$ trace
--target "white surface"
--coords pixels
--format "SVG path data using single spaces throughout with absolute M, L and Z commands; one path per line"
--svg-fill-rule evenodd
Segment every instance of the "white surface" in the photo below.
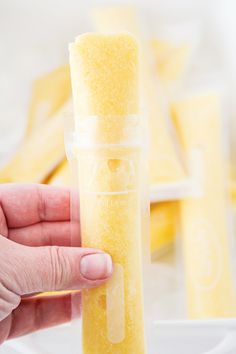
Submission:
M 148 354 L 236 354 L 236 320 L 230 321 L 203 321 L 195 321 L 190 325 L 185 322 L 158 322 L 153 326 L 152 347 Z M 42 331 L 36 334 L 7 342 L 0 348 L 0 354 L 63 354 L 67 353 L 72 354 L 81 354 L 80 345 L 80 323 L 76 323 L 70 326 L 70 324 Z M 129 354 L 136 354 L 134 353 L 126 353 Z

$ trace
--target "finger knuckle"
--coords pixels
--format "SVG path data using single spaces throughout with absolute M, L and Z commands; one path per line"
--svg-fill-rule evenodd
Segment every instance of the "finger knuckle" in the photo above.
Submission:
M 0 283 L 0 321 L 7 317 L 19 304 L 21 299 L 20 296 L 11 291 L 7 288 L 5 286 L 1 281 Z
M 62 248 L 58 246 L 52 246 L 48 248 L 49 250 L 50 257 L 51 275 L 51 287 L 56 289 L 54 290 L 60 290 L 60 287 L 62 287 L 66 279 L 67 274 L 70 270 L 70 265 L 67 258 L 64 253 Z

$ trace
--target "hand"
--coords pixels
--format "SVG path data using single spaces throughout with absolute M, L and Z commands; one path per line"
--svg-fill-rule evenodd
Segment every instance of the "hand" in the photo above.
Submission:
M 111 275 L 112 269 L 111 257 L 99 250 L 93 249 L 86 249 L 70 246 L 70 199 L 69 190 L 41 185 L 27 185 L 8 184 L 0 186 L 0 343 L 9 338 L 22 335 L 33 331 L 70 320 L 71 316 L 71 294 L 43 298 L 38 297 L 30 298 L 24 297 L 33 293 L 48 291 L 88 288 L 100 285 Z

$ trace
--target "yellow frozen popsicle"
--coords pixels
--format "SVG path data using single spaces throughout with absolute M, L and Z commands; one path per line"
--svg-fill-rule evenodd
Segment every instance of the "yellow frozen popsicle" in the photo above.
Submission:
M 27 138 L 33 133 L 40 129 L 44 123 L 47 118 L 53 116 L 63 105 L 69 98 L 71 94 L 70 73 L 69 69 L 69 65 L 63 65 L 58 68 L 47 74 L 37 79 L 33 82 L 32 93 L 29 112 L 28 124 L 25 136 Z
M 64 142 L 64 124 L 63 122 L 66 115 L 72 115 L 71 102 L 67 102 L 61 110 L 52 118 L 44 123 L 40 129 L 40 130 L 31 135 L 19 148 L 15 155 L 9 162 L 0 172 L 0 182 L 34 182 L 36 183 L 43 182 L 47 177 L 65 157 Z
M 185 173 L 182 162 L 176 147 L 177 143 L 169 131 L 170 119 L 168 123 L 168 111 L 162 101 L 162 97 L 156 79 L 156 70 L 150 43 L 145 42 L 142 38 L 141 28 L 138 14 L 135 8 L 131 6 L 115 6 L 113 7 L 101 7 L 93 11 L 93 20 L 96 28 L 99 32 L 106 33 L 113 33 L 121 31 L 128 31 L 139 38 L 141 49 L 140 61 L 141 81 L 141 92 L 145 113 L 147 115 L 150 134 L 150 147 L 149 151 L 150 179 L 151 184 L 157 184 L 163 182 L 169 182 L 180 181 L 185 177 Z
M 114 273 L 111 280 L 107 284 L 95 289 L 83 290 L 83 354 L 145 354 L 143 313 L 141 255 L 141 227 L 140 156 L 140 147 L 137 140 L 137 131 L 140 124 L 139 111 L 138 78 L 138 45 L 132 36 L 128 34 L 107 35 L 91 34 L 85 34 L 78 37 L 74 43 L 70 45 L 70 59 L 75 115 L 79 145 L 78 150 L 79 181 L 80 189 L 80 210 L 82 241 L 83 247 L 98 247 L 111 254 L 114 264 Z
M 190 198 L 181 202 L 182 223 L 183 231 L 183 244 L 185 263 L 188 308 L 189 316 L 193 318 L 228 317 L 236 315 L 236 301 L 235 286 L 233 276 L 233 268 L 231 262 L 231 253 L 229 237 L 230 230 L 228 226 L 228 204 L 225 173 L 227 169 L 227 163 L 224 159 L 223 154 L 221 136 L 222 129 L 220 119 L 220 100 L 216 93 L 194 96 L 190 96 L 178 101 L 173 104 L 173 116 L 186 153 L 190 155 L 192 151 L 200 151 L 202 158 L 202 171 L 201 175 L 202 195 L 197 198 Z
M 173 246 L 177 230 L 178 206 L 178 202 L 163 202 L 159 203 L 151 204 L 150 213 L 150 223 L 151 243 L 151 247 L 152 257 L 155 258 L 161 256 L 171 249 Z
M 166 85 L 170 84 L 180 79 L 183 75 L 184 71 L 186 68 L 190 53 L 190 45 L 187 43 L 183 43 L 176 45 L 168 41 L 159 39 L 152 39 L 151 44 L 157 69 L 158 75 L 163 84 Z

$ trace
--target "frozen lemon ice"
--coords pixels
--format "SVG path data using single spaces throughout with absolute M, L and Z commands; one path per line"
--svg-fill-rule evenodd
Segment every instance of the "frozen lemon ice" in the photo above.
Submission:
M 69 65 L 63 65 L 49 73 L 37 79 L 33 82 L 32 93 L 29 112 L 28 123 L 26 134 L 26 139 L 33 133 L 37 131 L 41 128 L 46 120 L 56 114 L 63 105 L 69 98 L 71 94 L 70 73 L 69 69 Z
M 173 246 L 177 230 L 178 206 L 178 202 L 169 201 L 171 202 L 163 202 L 151 204 L 150 215 L 150 225 L 151 247 L 151 251 L 153 257 L 161 256 L 171 249 Z
M 116 35 L 116 40 L 114 43 L 114 37 L 110 36 L 105 37 L 88 34 L 80 37 L 70 48 L 71 55 L 71 63 L 76 62 L 76 66 L 71 65 L 72 75 L 72 80 L 76 75 L 77 81 L 73 85 L 73 94 L 75 109 L 82 116 L 94 115 L 103 116 L 119 116 L 123 117 L 128 115 L 137 114 L 138 90 L 132 89 L 138 85 L 137 69 L 134 65 L 134 60 L 137 60 L 135 50 L 137 47 L 136 43 L 127 40 L 124 45 L 126 50 L 122 52 L 123 44 L 123 36 Z M 79 80 L 78 76 L 83 74 L 84 78 Z M 116 52 L 116 62 L 112 61 Z M 87 45 L 89 38 L 89 45 Z
M 165 40 L 158 39 L 154 39 L 151 41 L 151 45 L 153 52 L 158 74 L 160 79 L 164 85 L 172 83 L 178 80 L 182 77 L 185 70 L 186 69 L 190 54 L 190 45 L 187 43 L 182 43 L 175 45 L 169 41 Z
M 80 195 L 80 209 L 82 240 L 83 247 L 93 247 L 100 248 L 111 254 L 114 264 L 114 272 L 111 279 L 107 284 L 94 289 L 84 290 L 82 296 L 83 308 L 83 354 L 95 354 L 99 353 L 108 354 L 145 354 L 143 313 L 141 255 L 141 210 L 140 171 L 140 147 L 137 143 L 137 130 L 140 123 L 139 112 L 138 79 L 138 47 L 134 38 L 128 34 L 107 35 L 91 34 L 85 34 L 78 37 L 74 43 L 70 45 L 70 60 L 75 116 L 78 138 L 77 154 L 78 160 Z
M 183 233 L 183 247 L 184 253 L 189 317 L 194 318 L 209 318 L 232 317 L 236 315 L 236 298 L 233 275 L 233 266 L 231 262 L 230 230 L 228 223 L 228 201 L 226 189 L 226 174 L 227 166 L 223 156 L 223 151 L 221 137 L 222 129 L 220 119 L 220 100 L 218 95 L 213 93 L 191 96 L 181 99 L 173 104 L 173 117 L 185 151 L 189 156 L 197 150 L 201 157 L 201 179 L 202 195 L 194 198 L 189 198 L 181 202 L 181 213 Z
M 35 132 L 27 139 L 23 143 L 13 157 L 0 172 L 0 182 L 34 182 L 36 183 L 43 182 L 61 161 L 65 158 L 64 141 L 64 125 L 63 121 L 65 115 L 71 114 L 71 103 L 67 102 L 61 110 L 53 117 L 42 125 L 41 129 Z

